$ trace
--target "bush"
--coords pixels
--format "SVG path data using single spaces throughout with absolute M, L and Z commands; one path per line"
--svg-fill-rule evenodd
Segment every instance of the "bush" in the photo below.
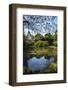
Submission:
M 38 33 L 39 34 L 36 34 L 34 39 L 35 41 L 42 40 L 44 39 L 43 35 L 42 35 Z
M 54 44 L 52 45 L 57 46 L 57 41 L 56 41 L 52 43 Z
M 37 47 L 41 47 L 42 46 L 41 41 L 36 41 L 35 43 L 34 41 L 34 46 Z
M 34 44 L 35 47 L 44 47 L 48 46 L 48 41 L 36 41 Z
M 48 42 L 49 41 L 43 41 L 43 47 L 45 47 L 49 45 Z
M 57 72 L 57 64 L 55 63 L 52 63 L 52 65 L 51 63 L 49 67 L 50 71 L 51 72 Z

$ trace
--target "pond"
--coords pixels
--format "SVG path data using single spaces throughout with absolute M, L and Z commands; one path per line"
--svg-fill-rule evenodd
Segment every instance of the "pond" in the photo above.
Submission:
M 39 48 L 41 49 L 37 48 L 36 49 L 32 49 L 27 51 L 25 50 L 24 49 L 24 53 L 23 57 L 24 55 L 23 60 L 23 72 L 24 76 L 26 74 L 37 74 L 50 73 L 57 73 L 57 52 L 56 48 L 52 49 L 54 48 L 50 49 L 52 48 Z
M 47 58 L 43 56 L 39 58 L 35 57 L 33 57 L 28 60 L 27 59 L 27 64 L 28 68 L 31 73 L 36 73 L 41 72 L 47 69 L 50 64 L 54 62 L 54 57 L 51 57 Z
M 29 70 L 33 71 L 31 72 L 36 71 L 45 69 L 49 66 L 48 65 L 54 62 L 54 58 L 52 57 L 51 57 L 48 59 L 43 56 L 39 58 L 35 57 L 33 57 L 27 61 Z

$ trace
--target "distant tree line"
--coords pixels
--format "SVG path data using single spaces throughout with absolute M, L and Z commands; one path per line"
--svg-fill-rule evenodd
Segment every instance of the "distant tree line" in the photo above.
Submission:
M 24 41 L 23 39 L 24 43 L 24 48 L 33 47 L 38 47 L 36 48 L 42 47 L 53 46 L 57 46 L 57 30 L 53 35 L 49 33 L 45 34 L 44 36 L 38 33 L 34 36 L 29 33 L 28 34 L 26 37 L 24 34 Z

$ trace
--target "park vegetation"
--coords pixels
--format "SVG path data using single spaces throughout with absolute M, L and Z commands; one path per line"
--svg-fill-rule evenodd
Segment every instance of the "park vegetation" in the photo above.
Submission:
M 24 73 L 29 73 L 29 71 L 27 67 L 25 66 L 27 66 L 26 63 L 27 65 L 26 61 L 30 59 L 30 57 L 36 56 L 38 58 L 42 56 L 45 56 L 50 57 L 50 56 L 54 57 L 54 63 L 53 63 L 50 65 L 48 70 L 46 71 L 49 72 L 56 72 L 57 70 L 57 32 L 55 32 L 54 35 L 52 35 L 49 33 L 44 35 L 44 36 L 38 33 L 34 36 L 30 35 L 30 32 L 29 35 L 25 36 L 24 34 L 24 42 L 23 40 L 24 46 L 23 44 L 24 48 Z
M 28 61 L 31 57 L 36 56 L 37 58 L 41 58 L 39 57 L 44 56 L 48 58 L 52 56 L 53 58 L 54 56 L 54 62 L 51 64 L 50 64 L 48 69 L 43 71 L 43 73 L 50 73 L 54 72 L 53 73 L 57 72 L 57 27 L 55 31 L 54 28 L 52 32 L 49 32 L 52 30 L 50 30 L 52 27 L 53 25 L 55 28 L 56 24 L 54 22 L 52 26 L 51 26 L 49 22 L 49 21 L 51 22 L 53 22 L 49 20 L 46 24 L 47 25 L 45 25 L 45 21 L 47 21 L 49 17 L 34 16 L 24 16 L 23 19 L 24 19 L 23 23 L 24 27 L 23 38 L 23 73 L 25 74 L 29 74 L 31 73 L 29 69 L 27 63 L 27 59 Z M 42 32 L 42 28 L 40 31 L 39 27 L 40 28 L 43 27 L 44 29 L 44 31 L 49 31 L 43 35 Z M 27 36 L 25 33 L 27 27 L 28 29 L 28 31 Z M 34 31 L 35 33 L 36 34 L 31 34 L 30 30 Z M 52 17 L 53 21 L 55 21 L 53 20 L 57 17 Z M 41 26 L 41 24 L 47 26 L 48 27 Z M 40 70 L 38 73 L 42 73 Z M 37 73 L 36 71 L 35 73 Z

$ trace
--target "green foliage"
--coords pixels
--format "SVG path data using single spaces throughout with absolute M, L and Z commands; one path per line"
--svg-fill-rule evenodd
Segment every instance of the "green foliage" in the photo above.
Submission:
M 40 47 L 44 47 L 48 46 L 48 41 L 36 41 L 35 43 L 34 41 L 34 46 L 39 48 Z
M 51 64 L 49 64 L 49 67 L 43 71 L 41 71 L 45 73 L 48 72 L 52 72 L 50 73 L 55 72 L 57 72 L 57 33 L 56 31 L 54 35 L 53 33 L 53 35 L 49 33 L 44 35 L 44 36 L 40 34 L 39 33 L 34 36 L 30 34 L 30 31 L 27 36 L 25 34 L 23 38 L 24 38 L 23 41 L 23 49 L 24 47 L 23 58 L 24 58 L 23 61 L 24 64 L 22 65 L 24 65 L 23 70 L 23 72 L 24 74 L 31 73 L 29 69 L 28 70 L 27 61 L 28 60 L 32 57 L 35 56 L 38 58 L 42 57 L 40 56 L 45 56 L 50 57 L 50 56 L 54 57 L 54 62 Z M 40 71 L 37 73 L 42 73 Z
M 48 33 L 47 35 L 46 33 L 44 37 L 47 42 L 50 38 L 50 34 Z
M 57 45 L 57 43 L 53 41 L 56 41 L 57 39 L 57 33 L 56 33 L 53 35 L 52 36 L 49 32 L 48 34 L 45 34 L 45 36 L 43 36 L 40 34 L 36 34 L 35 37 L 36 38 L 34 38 L 36 45 L 35 46 L 41 47 L 45 46 L 43 47 L 50 45 L 58 46 Z M 36 42 L 36 41 L 40 41 L 38 42 Z M 45 44 L 44 42 L 45 40 Z
M 45 47 L 49 45 L 48 42 L 49 41 L 44 41 L 42 42 L 43 46 L 44 47 Z
M 23 42 L 23 48 L 26 49 L 27 49 L 33 46 L 34 44 L 33 39 L 34 37 L 32 35 L 31 39 L 29 38 L 27 38 L 29 37 L 24 35 Z M 33 37 L 33 38 L 32 39 L 32 37 Z
M 57 72 L 57 64 L 55 63 L 52 63 L 52 65 L 51 63 L 49 67 L 50 71 L 51 72 Z
M 54 41 L 57 41 L 57 30 L 53 36 Z
M 52 36 L 49 32 L 48 34 L 45 34 L 45 40 L 48 41 L 49 45 L 53 45 L 53 40 L 54 42 L 53 34 Z
M 24 42 L 23 40 L 24 44 L 24 48 L 29 47 L 39 47 L 37 48 L 41 47 L 52 46 L 54 45 L 56 48 L 57 44 L 57 40 L 56 42 L 57 38 L 57 33 L 56 31 L 54 35 L 49 34 L 51 33 L 45 34 L 45 36 L 44 36 L 40 34 L 39 33 L 34 36 L 31 36 L 34 38 L 30 39 L 26 36 L 24 34 Z
M 54 41 L 53 44 L 55 46 L 57 46 L 57 41 Z
M 34 44 L 35 47 L 42 47 L 42 42 L 40 41 L 36 41 Z
M 37 47 L 39 48 L 35 47 L 37 48 L 34 47 L 33 49 L 30 48 L 29 50 L 29 48 L 25 50 L 24 50 L 23 54 L 24 53 L 23 57 L 24 56 L 23 62 L 24 64 L 23 73 L 26 73 L 24 74 L 30 73 L 30 72 L 27 65 L 27 60 L 28 60 L 33 57 L 36 56 L 38 58 L 42 57 L 43 56 L 47 56 L 48 57 L 53 56 L 54 58 L 54 63 L 50 64 L 48 68 L 49 69 L 44 69 L 44 71 L 41 72 L 46 73 L 51 72 L 52 73 L 53 72 L 57 72 L 57 47 L 53 46 L 46 46 L 46 48 L 42 47 Z M 40 71 L 37 73 L 41 73 Z
M 34 41 L 42 40 L 45 38 L 40 34 L 38 34 L 40 33 L 36 34 L 34 39 L 36 40 Z

